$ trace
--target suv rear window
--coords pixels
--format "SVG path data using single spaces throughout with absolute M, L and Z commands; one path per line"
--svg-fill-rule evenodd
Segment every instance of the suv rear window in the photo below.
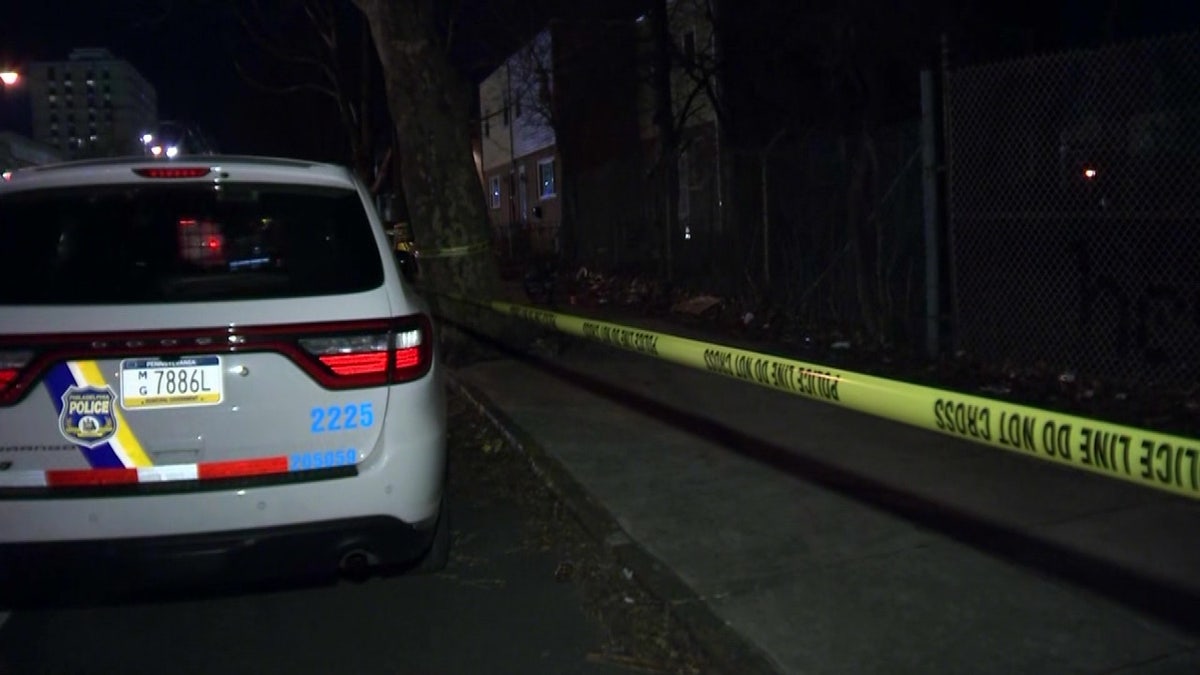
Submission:
M 293 297 L 351 293 L 377 288 L 383 281 L 382 259 L 359 195 L 354 190 L 274 184 L 225 184 L 218 186 L 202 184 L 88 186 L 16 192 L 0 197 L 0 305 L 169 303 Z

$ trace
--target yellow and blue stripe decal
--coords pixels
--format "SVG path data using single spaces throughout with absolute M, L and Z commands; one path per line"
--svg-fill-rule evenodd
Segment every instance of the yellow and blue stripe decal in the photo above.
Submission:
M 60 432 L 80 449 L 92 469 L 150 467 L 152 463 L 115 401 L 115 395 L 95 361 L 73 361 L 56 364 L 49 372 L 44 380 L 59 417 Z M 79 409 L 87 409 L 89 403 L 100 411 L 86 410 L 94 414 L 80 415 L 78 410 L 72 409 L 71 401 L 79 402 Z M 106 392 L 109 403 L 106 407 L 103 402 Z M 95 442 L 88 439 L 89 434 L 95 434 Z

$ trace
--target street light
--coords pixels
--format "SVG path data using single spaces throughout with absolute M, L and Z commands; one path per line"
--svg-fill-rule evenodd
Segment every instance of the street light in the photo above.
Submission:
M 20 74 L 14 71 L 0 71 L 0 82 L 2 82 L 4 86 L 14 86 L 20 79 Z

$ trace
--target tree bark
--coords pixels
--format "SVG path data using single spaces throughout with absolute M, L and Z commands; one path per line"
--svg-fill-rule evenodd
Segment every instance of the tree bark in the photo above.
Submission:
M 473 90 L 449 62 L 445 42 L 438 28 L 434 10 L 435 0 L 352 0 L 368 20 L 381 63 L 389 109 L 395 127 L 401 163 L 402 184 L 417 248 L 426 255 L 420 260 L 423 283 L 437 293 L 485 300 L 495 296 L 499 278 L 491 247 L 491 237 L 481 183 L 475 167 L 471 144 L 470 96 Z M 442 316 L 477 326 L 481 316 L 456 303 L 442 302 L 436 295 L 431 298 Z

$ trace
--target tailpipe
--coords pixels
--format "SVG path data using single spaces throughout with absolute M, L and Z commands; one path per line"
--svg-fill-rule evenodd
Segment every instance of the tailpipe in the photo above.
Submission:
M 372 566 L 375 562 L 375 556 L 365 549 L 355 548 L 343 553 L 338 564 L 338 572 L 352 581 L 363 581 L 370 576 Z

